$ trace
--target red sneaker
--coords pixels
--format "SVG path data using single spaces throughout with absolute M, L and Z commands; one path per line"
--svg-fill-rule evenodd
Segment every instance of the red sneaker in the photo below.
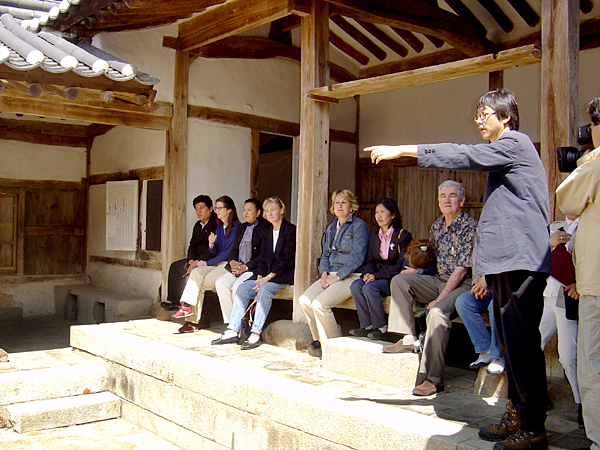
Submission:
M 171 317 L 176 319 L 188 317 L 193 315 L 192 309 L 188 307 L 186 307 L 182 305 L 183 306 L 180 306 L 177 312 L 171 316 Z

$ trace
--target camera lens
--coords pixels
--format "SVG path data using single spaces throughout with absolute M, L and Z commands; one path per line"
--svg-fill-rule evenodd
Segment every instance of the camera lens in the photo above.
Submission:
M 560 172 L 571 172 L 577 168 L 577 160 L 582 156 L 583 152 L 575 147 L 561 147 L 557 149 L 557 153 L 558 167 Z

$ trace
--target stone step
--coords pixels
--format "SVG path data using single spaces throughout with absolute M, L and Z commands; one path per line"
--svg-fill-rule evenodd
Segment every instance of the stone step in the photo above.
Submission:
M 125 321 L 150 317 L 150 310 L 154 303 L 153 299 L 124 294 L 105 289 L 92 285 L 67 285 L 63 286 L 55 286 L 54 296 L 56 314 L 66 319 L 76 319 L 78 323 L 87 324 Z
M 419 363 L 417 354 L 410 352 L 406 352 L 391 354 L 382 353 L 382 346 L 390 343 L 379 341 L 374 341 L 367 338 L 347 337 L 341 337 L 322 341 L 322 368 L 332 372 L 401 389 L 414 386 Z
M 5 405 L 72 396 L 77 395 L 102 392 L 106 390 L 107 383 L 106 376 L 106 368 L 92 363 L 78 365 L 32 370 L 23 370 L 11 372 L 0 373 L 0 405 Z
M 46 400 L 33 401 L 6 406 L 0 409 L 0 418 L 9 421 L 15 431 L 20 433 L 43 430 L 88 423 L 121 417 L 121 399 L 110 392 L 102 392 L 93 394 Z

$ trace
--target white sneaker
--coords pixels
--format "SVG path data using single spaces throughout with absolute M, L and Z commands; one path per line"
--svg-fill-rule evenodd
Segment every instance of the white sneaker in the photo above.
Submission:
M 470 369 L 478 369 L 490 363 L 494 358 L 490 355 L 489 350 L 479 354 L 478 359 L 469 365 Z
M 488 374 L 500 374 L 504 372 L 504 360 L 501 356 L 500 358 L 493 358 L 492 362 L 488 365 L 487 370 Z

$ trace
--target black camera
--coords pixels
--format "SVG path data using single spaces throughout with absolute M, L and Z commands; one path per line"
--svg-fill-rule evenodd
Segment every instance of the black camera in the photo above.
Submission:
M 592 138 L 591 128 L 591 124 L 589 124 L 578 128 L 578 144 L 581 145 L 591 144 L 593 143 Z
M 577 168 L 577 160 L 583 155 L 584 151 L 578 149 L 575 147 L 568 146 L 570 147 L 558 147 L 557 152 L 558 167 L 560 172 L 571 172 Z
M 560 172 L 571 172 L 577 168 L 577 161 L 585 152 L 585 150 L 581 150 L 570 146 L 568 147 L 561 147 L 557 149 L 557 153 L 558 167 Z M 578 128 L 578 132 L 577 141 L 579 145 L 583 146 L 594 143 L 592 142 L 591 124 L 589 124 Z

